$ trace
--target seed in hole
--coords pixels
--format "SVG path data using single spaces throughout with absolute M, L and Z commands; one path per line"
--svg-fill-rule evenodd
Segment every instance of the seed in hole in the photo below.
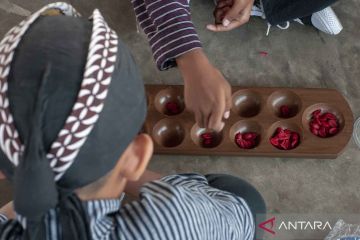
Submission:
M 167 102 L 165 106 L 166 112 L 165 114 L 168 115 L 176 115 L 180 113 L 181 113 L 182 110 L 178 103 L 174 102 Z
M 271 94 L 269 98 L 268 99 L 268 107 L 271 107 L 276 116 L 280 118 L 291 118 L 296 116 L 301 108 L 301 98 L 291 91 L 285 90 L 280 90 Z
M 157 111 L 163 114 L 173 116 L 171 115 L 176 115 L 181 113 L 184 111 L 185 107 L 184 101 L 182 93 L 179 89 L 170 87 L 162 90 L 157 94 L 154 100 L 154 105 Z
M 212 129 L 205 128 L 201 128 L 196 124 L 195 123 L 191 129 L 190 135 L 193 142 L 197 145 L 203 148 L 214 148 L 221 144 L 223 137 L 223 132 L 219 132 L 215 131 Z
M 214 134 L 210 132 L 205 132 L 207 133 L 203 133 L 200 135 L 201 141 L 201 145 L 206 148 L 210 148 L 213 147 L 215 140 L 215 136 Z
M 280 128 L 281 127 L 277 128 L 274 134 L 270 139 L 271 144 L 279 149 L 284 150 L 290 150 L 295 148 L 299 145 L 300 141 L 300 136 L 297 132 L 289 130 L 290 129 Z
M 312 113 L 311 118 L 309 125 L 310 127 L 310 131 L 315 135 L 319 137 L 325 138 L 330 137 L 335 135 L 339 132 L 340 126 L 339 122 L 337 118 L 334 114 L 328 112 L 322 113 L 321 109 L 318 109 Z
M 257 133 L 253 132 L 247 132 L 243 133 L 239 132 L 235 134 L 235 143 L 241 148 L 246 149 L 250 149 L 254 148 L 258 145 L 259 141 L 259 136 Z
M 213 148 L 217 146 L 221 141 L 221 134 L 214 131 L 210 131 L 202 133 L 199 136 L 199 142 L 200 146 L 204 147 L 205 148 Z
M 282 105 L 280 108 L 280 112 L 279 110 L 280 116 L 282 118 L 290 118 L 292 115 L 292 109 L 287 105 Z

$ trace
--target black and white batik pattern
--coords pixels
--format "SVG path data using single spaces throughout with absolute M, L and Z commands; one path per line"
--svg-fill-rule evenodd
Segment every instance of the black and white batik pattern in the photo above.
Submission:
M 55 181 L 59 180 L 69 167 L 70 167 L 97 121 L 102 110 L 108 91 L 117 58 L 118 44 L 118 38 L 115 32 L 111 30 L 98 10 L 95 10 L 91 18 L 93 22 L 92 34 L 88 54 L 86 66 L 82 83 L 77 100 L 63 128 L 59 133 L 56 141 L 52 144 L 50 152 L 47 155 L 55 175 Z M 9 31 L 0 44 L 0 146 L 3 151 L 11 162 L 16 166 L 19 164 L 20 156 L 24 149 L 23 143 L 21 143 L 18 132 L 15 127 L 14 120 L 9 108 L 9 101 L 7 95 L 8 84 L 7 80 L 10 72 L 10 66 L 13 59 L 15 50 L 21 40 L 22 37 L 33 22 L 45 11 L 51 9 L 59 9 L 64 15 L 76 17 L 80 16 L 74 8 L 69 4 L 60 2 L 48 5 L 31 16 Z

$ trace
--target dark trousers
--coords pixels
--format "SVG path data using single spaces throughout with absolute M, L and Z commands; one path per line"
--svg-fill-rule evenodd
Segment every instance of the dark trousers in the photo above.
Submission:
M 288 21 L 298 18 L 306 17 L 327 7 L 336 2 L 338 0 L 262 0 L 265 13 L 266 17 L 270 24 L 275 25 Z
M 210 174 L 205 176 L 206 177 L 210 186 L 224 191 L 230 192 L 244 199 L 248 205 L 253 215 L 255 221 L 258 213 L 263 216 L 266 212 L 266 207 L 265 202 L 261 195 L 252 185 L 245 181 L 239 178 L 230 175 L 220 174 Z M 258 240 L 262 236 L 256 236 Z M 257 219 L 262 221 L 263 219 Z

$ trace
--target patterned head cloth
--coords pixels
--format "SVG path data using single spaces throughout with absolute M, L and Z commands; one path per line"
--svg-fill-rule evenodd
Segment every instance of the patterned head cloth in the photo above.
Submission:
M 86 231 L 85 219 L 76 198 L 72 195 L 73 190 L 93 182 L 110 172 L 127 146 L 140 130 L 146 114 L 146 103 L 143 84 L 133 60 L 128 50 L 120 41 L 114 31 L 109 28 L 99 11 L 95 10 L 89 20 L 83 18 L 67 3 L 55 3 L 47 6 L 31 16 L 9 31 L 0 44 L 0 169 L 14 184 L 14 201 L 15 209 L 29 238 L 41 239 L 38 234 L 44 234 L 44 227 L 39 224 L 46 213 L 53 208 L 60 208 L 61 222 L 66 223 L 72 232 L 81 231 L 82 226 Z M 52 11 L 57 11 L 62 14 L 56 16 L 43 16 Z

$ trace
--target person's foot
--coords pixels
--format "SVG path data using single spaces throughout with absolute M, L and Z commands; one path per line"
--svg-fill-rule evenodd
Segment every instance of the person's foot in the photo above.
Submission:
M 343 27 L 340 21 L 335 13 L 331 7 L 326 8 L 311 15 L 307 17 L 294 19 L 293 21 L 295 21 L 301 24 L 310 25 L 327 34 L 336 35 L 340 33 Z M 252 9 L 251 16 L 258 16 L 266 20 L 266 17 L 262 6 L 261 1 L 256 1 Z M 282 24 L 278 24 L 277 27 L 281 29 L 287 29 L 291 23 L 289 21 Z
M 342 31 L 343 27 L 340 21 L 335 13 L 331 7 L 328 7 L 324 9 L 315 13 L 308 17 L 300 19 L 304 24 L 311 25 L 323 32 L 328 33 L 326 34 L 336 35 L 340 33 Z
M 299 18 L 292 20 L 304 25 L 310 25 L 323 32 L 328 34 L 335 35 L 339 34 L 342 31 L 343 27 L 340 21 L 335 13 L 331 7 L 328 7 L 320 11 L 316 12 L 311 15 L 307 17 Z M 261 0 L 255 0 L 253 7 L 252 6 L 251 16 L 255 16 L 260 17 L 266 20 L 266 16 L 263 8 Z M 275 25 L 281 29 L 287 29 L 290 25 L 290 20 L 281 24 Z M 268 22 L 268 28 L 266 36 L 267 34 L 268 36 L 271 26 Z M 216 6 L 220 0 L 214 0 Z

